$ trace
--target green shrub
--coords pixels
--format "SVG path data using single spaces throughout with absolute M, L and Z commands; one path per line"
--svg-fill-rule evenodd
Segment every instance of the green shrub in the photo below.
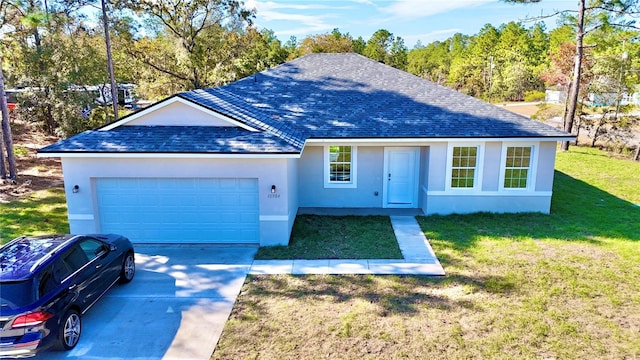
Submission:
M 524 99 L 525 103 L 526 102 L 545 101 L 545 92 L 541 91 L 531 90 L 533 91 L 529 91 L 525 92 Z

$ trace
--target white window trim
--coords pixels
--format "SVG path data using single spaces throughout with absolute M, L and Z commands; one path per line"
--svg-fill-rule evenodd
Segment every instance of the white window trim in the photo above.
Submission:
M 485 147 L 484 143 L 474 142 L 451 142 L 448 144 L 446 164 L 446 191 L 451 192 L 462 192 L 466 193 L 473 192 L 482 192 L 482 184 L 484 163 L 485 151 Z M 454 147 L 478 147 L 475 176 L 474 179 L 474 186 L 470 188 L 460 188 L 451 186 L 452 175 L 453 151 Z
M 535 182 L 537 170 L 537 161 L 539 144 L 531 142 L 510 142 L 502 144 L 500 166 L 499 187 L 499 191 L 503 192 L 535 192 Z M 506 164 L 507 148 L 509 147 L 531 147 L 531 154 L 527 182 L 527 187 L 523 188 L 508 188 L 504 187 L 505 174 L 506 170 Z
M 324 188 L 357 188 L 357 147 L 352 145 L 340 145 L 343 146 L 351 146 L 351 182 L 344 182 L 330 181 L 330 168 L 329 164 L 330 160 L 329 152 L 330 148 L 330 145 L 325 145 L 323 149 L 324 158 L 323 160 L 324 164 L 323 168 L 324 172 L 323 179 L 324 177 Z

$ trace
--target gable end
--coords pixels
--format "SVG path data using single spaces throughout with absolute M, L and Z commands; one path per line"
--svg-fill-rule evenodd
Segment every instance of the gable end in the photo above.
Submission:
M 201 126 L 224 127 L 235 127 L 254 132 L 258 130 L 222 114 L 180 97 L 174 96 L 139 111 L 122 118 L 122 119 L 99 129 L 105 131 L 110 130 L 122 126 Z

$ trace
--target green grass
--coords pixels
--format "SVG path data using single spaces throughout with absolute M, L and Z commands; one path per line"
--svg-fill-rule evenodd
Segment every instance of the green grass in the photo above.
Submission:
M 365 217 L 351 216 L 325 216 L 303 215 L 297 217 L 292 231 L 291 240 L 288 246 L 263 247 L 259 249 L 255 259 L 392 259 L 402 259 L 402 255 L 398 246 L 389 218 L 384 216 L 369 216 Z
M 328 358 L 351 359 L 470 359 L 629 359 L 640 358 L 640 208 L 632 204 L 640 204 L 640 163 L 610 158 L 600 151 L 575 147 L 569 152 L 558 153 L 551 215 L 525 214 L 506 215 L 484 214 L 420 217 L 419 222 L 448 274 L 444 278 L 380 276 L 250 276 L 244 285 L 212 359 L 307 359 Z
M 43 190 L 35 192 L 23 199 L 11 201 L 12 202 L 0 204 L 0 245 L 16 237 L 23 235 L 36 235 L 56 233 L 69 233 L 69 228 L 67 218 L 67 209 L 64 191 L 61 189 Z

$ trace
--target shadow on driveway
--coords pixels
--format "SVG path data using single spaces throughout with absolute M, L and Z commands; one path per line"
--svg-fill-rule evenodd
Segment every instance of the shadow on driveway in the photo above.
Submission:
M 83 329 L 80 341 L 76 348 L 68 352 L 49 351 L 38 355 L 38 359 L 209 359 L 214 349 L 244 281 L 257 248 L 204 245 L 136 245 L 137 270 L 135 279 L 129 284 L 113 287 L 83 318 Z

